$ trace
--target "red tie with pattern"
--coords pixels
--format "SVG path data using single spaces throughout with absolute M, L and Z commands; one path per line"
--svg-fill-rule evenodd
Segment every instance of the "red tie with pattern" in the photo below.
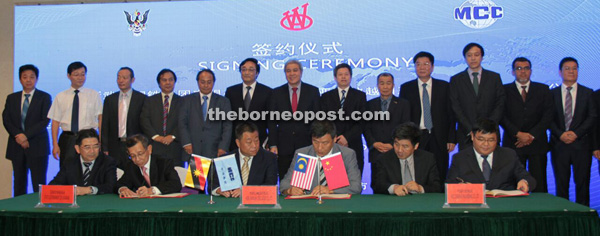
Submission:
M 169 109 L 169 96 L 167 95 L 164 96 L 163 114 L 163 136 L 166 135 L 167 120 Z

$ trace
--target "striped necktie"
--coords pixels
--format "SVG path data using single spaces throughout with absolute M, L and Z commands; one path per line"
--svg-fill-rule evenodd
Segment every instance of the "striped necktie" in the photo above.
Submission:
M 89 184 L 89 179 L 91 171 L 90 167 L 92 163 L 93 162 L 85 162 L 82 164 L 86 167 L 85 168 L 83 176 L 83 186 L 88 186 Z
M 25 99 L 23 103 L 21 115 L 21 122 L 22 130 L 25 131 L 25 122 L 28 109 L 30 104 L 29 100 L 29 96 L 30 98 L 31 94 L 25 94 Z

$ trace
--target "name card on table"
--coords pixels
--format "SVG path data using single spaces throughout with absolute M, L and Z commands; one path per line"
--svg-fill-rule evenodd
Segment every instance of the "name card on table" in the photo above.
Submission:
M 62 208 L 66 207 L 71 208 L 77 208 L 79 207 L 76 202 L 76 185 L 40 185 L 40 190 L 39 195 L 40 199 L 38 204 L 34 207 L 39 208 L 44 208 L 55 207 Z
M 237 209 L 250 208 L 260 208 L 258 209 L 267 208 L 272 208 L 279 209 L 281 208 L 278 203 L 278 199 L 277 186 L 242 186 L 241 190 L 240 203 Z
M 487 205 L 485 195 L 485 184 L 469 184 L 462 183 L 458 184 L 445 184 L 446 192 L 446 201 L 443 207 L 446 208 L 489 208 Z

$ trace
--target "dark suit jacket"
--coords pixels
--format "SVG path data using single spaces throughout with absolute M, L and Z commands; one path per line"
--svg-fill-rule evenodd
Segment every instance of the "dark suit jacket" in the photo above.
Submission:
M 451 77 L 449 88 L 450 101 L 456 118 L 458 123 L 457 140 L 460 143 L 465 143 L 468 135 L 479 118 L 487 118 L 493 120 L 498 124 L 502 118 L 502 114 L 505 106 L 505 91 L 499 74 L 495 72 L 483 69 L 480 77 L 479 90 L 478 96 L 476 95 L 471 81 L 467 71 L 467 69 Z
M 433 126 L 435 131 L 434 133 L 437 143 L 442 146 L 445 147 L 447 143 L 456 143 L 456 122 L 449 98 L 449 84 L 448 82 L 432 78 L 431 99 L 430 103 L 431 107 L 431 114 Z M 400 96 L 410 102 L 410 121 L 419 126 L 422 114 L 421 103 L 417 79 L 401 84 Z
M 118 112 L 119 106 L 119 99 L 120 91 L 110 95 L 104 100 L 102 122 L 102 137 L 101 139 L 103 151 L 108 151 L 110 156 L 115 156 L 120 150 L 119 141 L 119 122 Z M 140 122 L 140 117 L 145 98 L 147 96 L 133 89 L 128 109 L 126 125 L 126 135 L 129 136 L 136 134 L 142 133 Z
M 372 182 L 372 186 L 374 193 L 385 194 L 389 194 L 388 189 L 391 185 L 395 184 L 402 185 L 402 174 L 400 162 L 393 149 L 381 155 L 376 162 L 378 167 L 377 171 Z M 415 180 L 418 184 L 423 186 L 425 193 L 442 192 L 442 187 L 437 168 L 435 159 L 432 153 L 416 149 L 413 155 L 414 161 Z
M 277 185 L 278 179 L 278 173 L 277 156 L 271 152 L 267 151 L 261 147 L 256 155 L 252 159 L 252 163 L 248 177 L 247 185 Z M 239 149 L 235 149 L 235 150 L 227 154 L 228 155 L 235 153 L 236 162 L 238 165 L 238 169 L 241 178 L 241 170 Z M 214 189 L 218 188 L 220 185 L 219 181 L 215 181 Z M 243 159 L 241 163 L 243 164 Z
M 600 122 L 596 122 L 594 134 L 594 143 L 592 146 L 593 150 L 600 150 Z M 595 103 L 597 111 L 598 113 L 598 108 L 600 108 L 600 90 L 598 90 L 594 92 L 593 96 Z
M 262 84 L 257 82 L 255 88 L 250 105 L 248 112 L 256 111 L 260 112 L 269 110 L 269 105 L 272 93 L 272 89 Z M 237 112 L 240 108 L 245 111 L 243 93 L 246 89 L 245 88 L 245 84 L 241 83 L 227 88 L 225 95 L 229 100 L 231 104 L 231 109 Z M 259 136 L 261 147 L 267 136 L 267 127 L 268 125 L 266 120 L 250 120 L 258 126 L 259 132 Z M 239 124 L 241 120 L 239 119 L 233 122 L 231 140 L 229 150 L 233 150 L 238 148 L 235 142 L 235 127 Z
M 269 127 L 269 146 L 277 146 L 279 156 L 292 156 L 296 149 L 312 144 L 310 132 L 310 122 L 307 124 L 302 121 L 296 121 L 292 120 L 288 121 L 270 119 L 268 123 Z M 306 83 L 302 82 L 301 87 L 300 96 L 298 99 L 297 111 L 310 111 L 317 112 L 320 108 L 319 100 L 320 94 L 318 88 Z M 279 112 L 292 111 L 288 83 L 274 89 L 271 97 L 270 108 L 269 110 Z
M 574 131 L 578 138 L 572 143 L 568 145 L 578 150 L 592 150 L 593 129 L 597 115 L 595 103 L 593 99 L 593 90 L 582 85 L 578 84 L 575 102 L 576 103 L 571 124 L 569 130 Z M 557 147 L 560 143 L 564 144 L 560 139 L 560 135 L 566 131 L 565 124 L 564 111 L 562 103 L 561 86 L 559 86 L 551 90 L 552 95 L 554 99 L 554 119 L 550 126 L 551 136 L 550 141 L 552 146 Z
M 50 95 L 44 91 L 36 89 L 33 95 L 30 99 L 30 103 L 25 120 L 25 131 L 21 126 L 21 101 L 22 91 L 16 92 L 11 94 L 7 97 L 4 110 L 2 114 L 3 122 L 5 128 L 9 134 L 6 154 L 6 158 L 10 160 L 14 158 L 30 157 L 43 158 L 48 158 L 50 151 L 47 127 L 50 120 L 47 115 L 52 102 Z M 25 150 L 16 142 L 15 137 L 18 133 L 24 133 L 31 147 Z
M 547 85 L 531 81 L 526 100 L 524 103 L 521 94 L 522 87 L 517 88 L 515 82 L 509 83 L 504 86 L 506 93 L 506 104 L 503 118 L 501 124 L 504 130 L 502 146 L 513 149 L 519 154 L 544 154 L 548 152 L 548 138 L 546 132 L 552 122 L 554 113 L 552 103 L 553 99 Z M 520 148 L 516 148 L 515 144 L 517 141 L 516 134 L 519 132 L 527 132 L 536 138 L 530 145 Z
M 196 92 L 185 97 L 179 115 L 179 137 L 182 145 L 192 144 L 193 152 L 195 154 L 211 158 L 217 157 L 218 149 L 228 150 L 230 145 L 232 130 L 231 121 L 227 120 L 210 120 L 209 115 L 204 122 L 200 94 Z M 227 98 L 213 92 L 209 101 L 208 110 L 212 110 L 216 112 L 216 108 L 226 113 L 230 111 L 230 104 Z
M 183 149 L 180 141 L 180 137 L 178 127 L 178 117 L 182 99 L 179 95 L 173 93 L 173 96 L 171 100 L 170 108 L 167 119 L 167 125 L 166 129 L 167 135 L 173 135 L 177 138 L 169 145 L 165 145 L 159 142 L 152 142 L 153 150 L 152 150 L 154 154 L 162 156 L 166 158 L 177 160 L 177 163 L 188 160 L 182 155 Z M 140 117 L 140 123 L 143 133 L 150 139 L 155 135 L 163 136 L 163 131 L 162 127 L 163 121 L 163 102 L 161 92 L 152 96 L 146 98 L 142 110 Z
M 393 131 L 397 126 L 410 120 L 410 106 L 407 100 L 393 96 L 391 102 L 389 105 L 388 110 L 390 114 L 390 119 L 386 121 L 374 121 L 365 122 L 366 124 L 364 132 L 364 136 L 368 146 L 369 146 L 369 161 L 374 162 L 373 158 L 381 154 L 372 146 L 376 142 L 381 142 L 391 144 L 393 145 Z M 365 110 L 374 112 L 377 111 L 381 111 L 381 97 L 377 97 L 367 102 Z
M 182 187 L 180 179 L 174 168 L 173 161 L 172 159 L 165 159 L 155 155 L 152 155 L 150 162 L 150 180 L 151 184 L 159 189 L 162 194 L 166 194 L 180 192 Z M 130 162 L 124 171 L 122 178 L 117 183 L 115 190 L 116 193 L 120 187 L 126 187 L 135 192 L 139 187 L 144 186 L 149 187 L 144 178 L 139 167 L 132 162 Z
M 530 189 L 535 189 L 536 183 L 535 179 L 525 170 L 514 150 L 507 148 L 497 147 L 493 154 L 492 172 L 490 176 L 490 180 L 486 187 L 489 190 L 495 189 L 510 190 L 515 190 L 519 181 L 525 179 L 528 183 Z M 456 183 L 460 182 L 457 177 L 467 182 L 474 183 L 486 183 L 485 179 L 477 161 L 473 148 L 467 148 L 454 155 L 450 169 L 448 174 L 447 183 Z
M 348 147 L 356 151 L 357 159 L 359 165 L 363 164 L 364 156 L 362 137 L 365 122 L 361 121 L 354 121 L 349 119 L 345 121 L 340 121 L 338 120 L 334 121 L 338 136 L 343 135 L 348 142 Z M 366 106 L 366 93 L 350 87 L 347 92 L 343 110 L 346 116 L 350 117 L 350 114 L 355 111 L 365 112 Z M 337 87 L 323 94 L 320 100 L 321 110 L 326 112 L 331 111 L 338 111 L 341 107 L 339 94 Z
M 92 168 L 89 179 L 90 180 L 88 186 L 95 186 L 98 190 L 97 194 L 113 193 L 116 182 L 116 162 L 111 156 L 107 156 L 100 152 Z M 63 164 L 65 168 L 61 168 L 59 172 L 49 184 L 52 185 L 74 185 L 83 186 L 83 171 L 79 155 L 75 156 L 71 156 L 66 159 Z

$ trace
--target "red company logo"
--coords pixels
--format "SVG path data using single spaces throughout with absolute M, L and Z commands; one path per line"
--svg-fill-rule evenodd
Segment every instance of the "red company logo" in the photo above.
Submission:
M 305 3 L 302 7 L 302 13 L 299 13 L 300 6 L 295 8 L 290 11 L 285 12 L 283 17 L 280 22 L 280 25 L 287 30 L 296 31 L 304 30 L 312 26 L 314 20 L 309 16 L 307 14 L 307 8 L 310 3 Z

